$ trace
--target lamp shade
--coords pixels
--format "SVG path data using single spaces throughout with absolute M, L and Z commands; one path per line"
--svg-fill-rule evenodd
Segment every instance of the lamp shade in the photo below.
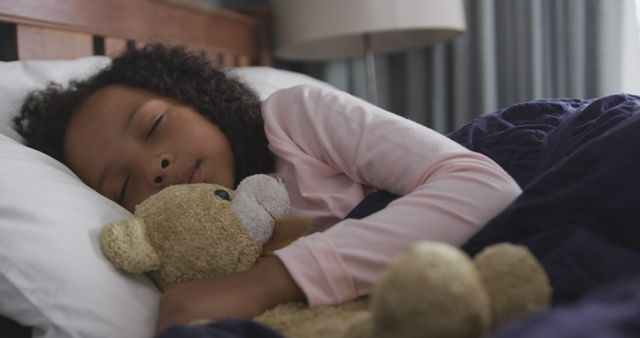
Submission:
M 287 60 L 323 60 L 359 56 L 364 54 L 363 35 L 368 33 L 371 38 L 371 45 L 373 52 L 382 53 L 398 51 L 421 47 L 449 39 L 465 30 L 465 17 L 463 0 L 273 0 L 277 46 L 275 53 L 277 57 Z

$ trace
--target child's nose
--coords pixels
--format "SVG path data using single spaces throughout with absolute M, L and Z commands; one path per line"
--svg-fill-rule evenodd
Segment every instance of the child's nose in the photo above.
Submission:
M 153 177 L 153 181 L 154 185 L 158 186 L 162 186 L 166 185 L 167 170 L 171 163 L 170 157 L 168 156 L 164 156 L 160 158 L 159 169 L 159 171 L 156 163 L 156 168 L 152 171 L 154 172 Z

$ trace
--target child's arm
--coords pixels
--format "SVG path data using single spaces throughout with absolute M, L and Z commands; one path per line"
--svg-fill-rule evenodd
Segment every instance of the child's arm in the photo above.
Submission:
M 253 317 L 280 303 L 304 300 L 304 295 L 287 272 L 284 266 L 278 258 L 272 256 L 263 259 L 251 270 L 222 277 L 184 283 L 175 286 L 164 293 L 161 297 L 157 329 L 158 333 L 174 324 L 186 324 L 191 321 L 201 319 L 214 321 L 220 319 L 232 317 Z
M 432 240 L 461 245 L 521 193 L 520 189 L 512 178 L 494 162 L 485 156 L 468 150 L 435 131 L 390 113 L 342 92 L 306 86 L 277 91 L 263 105 L 263 115 L 271 149 L 279 159 L 277 170 L 291 196 L 297 215 L 313 219 L 320 228 L 339 222 L 326 230 L 302 238 L 276 253 L 312 305 L 336 303 L 368 293 L 372 284 L 396 254 L 417 240 Z M 384 209 L 361 220 L 340 221 L 369 191 L 372 186 L 401 196 Z

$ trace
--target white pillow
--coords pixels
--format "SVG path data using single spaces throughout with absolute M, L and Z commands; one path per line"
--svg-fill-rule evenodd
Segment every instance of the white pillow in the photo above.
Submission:
M 0 300 L 0 314 L 13 319 L 26 326 L 34 327 L 33 337 L 151 337 L 154 331 L 159 293 L 146 277 L 126 275 L 118 271 L 102 256 L 97 239 L 102 224 L 130 216 L 129 212 L 90 189 L 62 164 L 48 156 L 26 147 L 16 141 L 21 139 L 11 127 L 11 119 L 17 112 L 27 92 L 44 87 L 50 81 L 65 83 L 74 78 L 85 76 L 106 65 L 110 61 L 103 56 L 64 61 L 32 61 L 0 63 L 0 134 L 0 171 Z
M 127 275 L 118 271 L 103 257 L 98 244 L 98 235 L 102 224 L 130 216 L 129 212 L 85 186 L 71 171 L 58 161 L 20 144 L 20 136 L 11 128 L 11 118 L 16 115 L 28 91 L 44 87 L 49 80 L 65 83 L 71 78 L 82 77 L 107 64 L 109 60 L 104 57 L 92 57 L 68 61 L 42 61 L 0 62 L 0 314 L 13 319 L 26 326 L 35 327 L 34 337 L 62 338 L 71 337 L 108 337 L 147 338 L 152 336 L 155 326 L 159 293 L 153 284 L 145 277 Z M 265 98 L 278 89 L 305 83 L 328 85 L 305 75 L 263 67 L 252 67 L 230 71 L 258 91 L 260 97 Z
M 129 212 L 85 186 L 62 164 L 48 156 L 26 147 L 4 135 L 0 136 L 0 251 L 0 314 L 37 329 L 33 331 L 35 337 L 152 337 L 159 293 L 147 277 L 126 275 L 116 270 L 101 254 L 98 239 L 99 230 L 103 224 L 131 216 Z
M 317 86 L 334 88 L 329 84 L 304 74 L 268 67 L 253 66 L 255 67 L 234 68 L 228 71 L 228 74 L 244 82 L 255 91 L 256 91 L 261 100 L 264 100 L 277 90 L 304 84 L 316 85 Z

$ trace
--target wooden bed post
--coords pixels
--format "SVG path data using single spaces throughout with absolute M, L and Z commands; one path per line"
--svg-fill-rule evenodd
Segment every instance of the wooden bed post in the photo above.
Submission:
M 273 14 L 270 6 L 266 5 L 258 5 L 247 8 L 244 12 L 255 18 L 257 23 L 256 32 L 257 35 L 256 39 L 257 59 L 254 63 L 259 65 L 268 66 L 273 66 L 272 43 L 273 29 L 272 22 Z

